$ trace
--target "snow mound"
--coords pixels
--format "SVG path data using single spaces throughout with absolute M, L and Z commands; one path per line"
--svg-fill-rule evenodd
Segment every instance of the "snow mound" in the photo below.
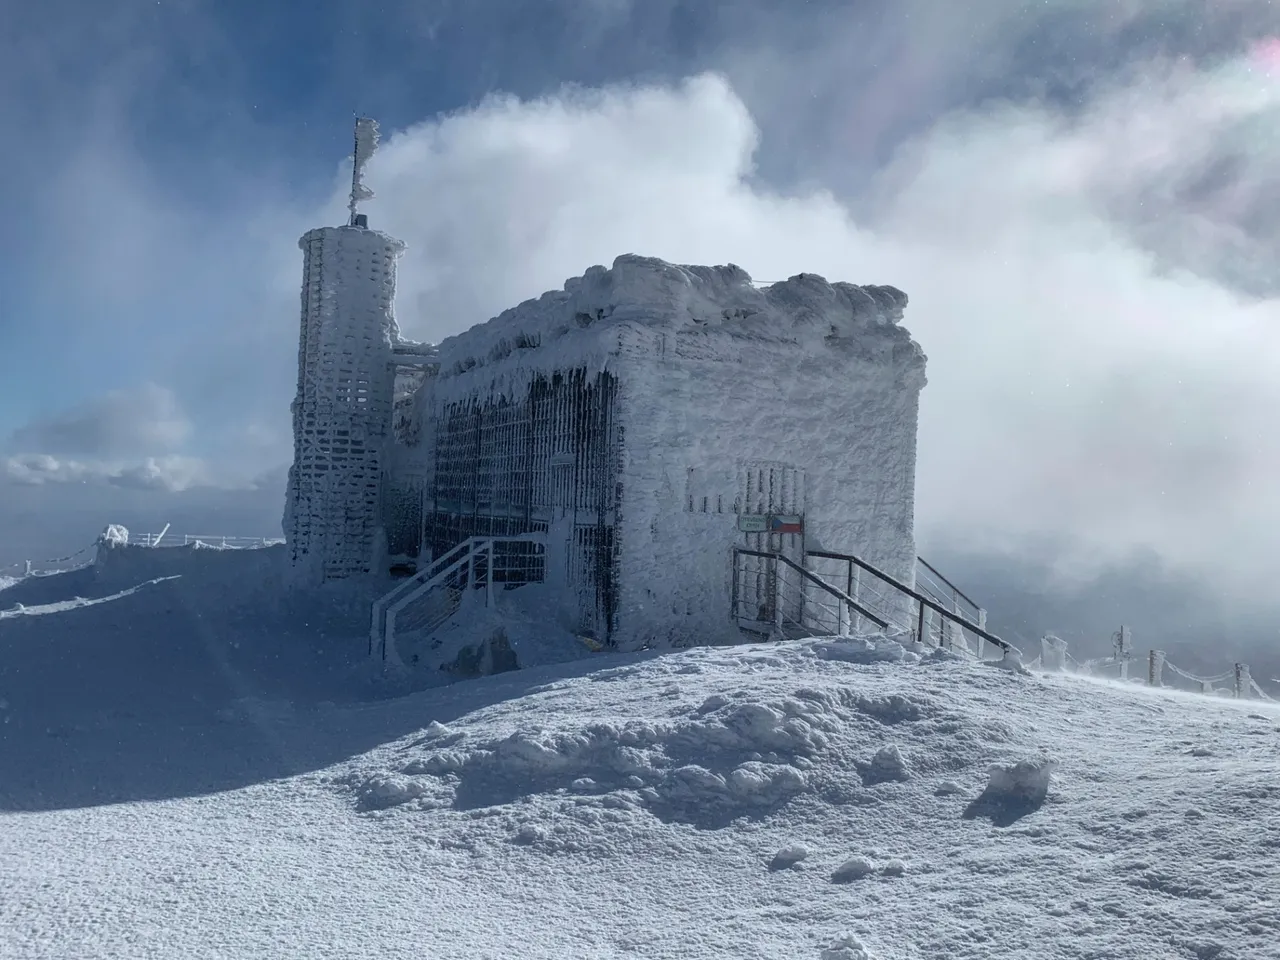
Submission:
M 864 784 L 868 786 L 879 783 L 908 780 L 910 776 L 905 759 L 899 747 L 895 743 L 880 748 L 870 760 L 861 765 Z
M 989 750 L 1009 737 L 1002 727 L 990 731 L 947 710 L 938 698 L 918 688 L 919 677 L 957 668 L 906 658 L 860 664 L 822 657 L 830 642 L 810 639 L 728 654 L 694 650 L 636 665 L 600 669 L 583 678 L 556 683 L 529 696 L 552 704 L 588 685 L 596 709 L 565 714 L 537 709 L 537 720 L 491 726 L 478 717 L 429 728 L 384 757 L 361 760 L 342 778 L 360 810 L 481 810 L 541 800 L 612 810 L 613 814 L 717 828 L 739 817 L 768 817 L 794 803 L 824 802 L 874 804 L 879 793 L 901 789 L 917 775 L 951 772 L 976 763 L 974 757 L 957 758 L 956 751 Z M 784 665 L 807 678 L 782 695 L 762 696 L 725 682 L 735 674 L 720 672 L 691 687 L 710 655 L 749 671 Z M 612 702 L 611 692 L 678 680 L 683 683 L 651 700 Z M 542 839 L 522 835 L 524 844 L 555 846 L 554 830 Z M 840 681 L 855 678 L 879 682 L 850 686 Z
M 577 729 L 521 729 L 497 739 L 432 746 L 400 768 L 397 791 L 387 792 L 387 775 L 372 775 L 357 786 L 364 808 L 390 806 L 421 798 L 462 808 L 486 807 L 528 795 L 564 792 L 592 795 L 612 794 L 615 804 L 634 809 L 646 808 L 663 818 L 692 822 L 775 806 L 807 790 L 804 762 L 825 750 L 839 719 L 824 709 L 810 709 L 800 701 L 778 704 L 712 701 L 671 720 L 596 722 Z
M 881 637 L 851 637 L 818 641 L 812 644 L 812 652 L 820 658 L 858 664 L 866 664 L 878 662 L 901 662 L 909 659 L 913 662 L 920 660 L 916 654 L 910 653 L 897 641 Z

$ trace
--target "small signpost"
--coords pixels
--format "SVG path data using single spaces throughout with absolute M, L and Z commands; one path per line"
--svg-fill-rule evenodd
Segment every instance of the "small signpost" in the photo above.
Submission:
M 738 520 L 738 528 L 741 532 L 748 533 L 762 533 L 768 531 L 768 518 L 763 515 L 739 515 Z

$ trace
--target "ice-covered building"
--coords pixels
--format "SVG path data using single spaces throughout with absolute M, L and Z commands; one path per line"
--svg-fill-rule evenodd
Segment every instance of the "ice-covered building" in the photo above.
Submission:
M 418 389 L 402 442 L 390 453 L 386 520 L 392 552 L 421 558 L 439 555 L 470 537 L 545 533 L 547 580 L 559 585 L 560 613 L 568 627 L 614 647 L 650 642 L 718 642 L 735 633 L 730 614 L 733 547 L 788 553 L 800 561 L 807 550 L 851 552 L 908 583 L 914 578 L 913 516 L 918 398 L 925 381 L 923 352 L 899 324 L 907 296 L 890 286 L 855 286 L 805 274 L 761 288 L 737 266 L 695 267 L 627 255 L 481 324 L 438 345 L 439 370 Z
M 536 535 L 538 578 L 563 629 L 610 646 L 733 641 L 743 622 L 793 621 L 805 630 L 814 559 L 833 551 L 846 566 L 850 593 L 854 593 L 854 556 L 910 586 L 915 574 L 913 519 L 918 399 L 925 381 L 923 352 L 899 324 L 908 298 L 894 287 L 832 283 L 808 273 L 762 287 L 737 266 L 683 266 L 628 254 L 432 347 L 401 341 L 394 315 L 395 270 L 402 243 L 369 227 L 354 205 L 369 192 L 359 183 L 360 134 L 349 224 L 306 233 L 297 398 L 294 404 L 295 460 L 290 475 L 285 527 L 293 566 L 310 581 L 407 573 L 417 579 L 455 548 L 485 538 Z M 794 590 L 779 588 L 786 570 L 799 571 Z M 442 586 L 456 609 L 459 580 Z M 472 563 L 468 574 L 473 587 L 483 570 Z M 856 607 L 836 597 L 843 618 Z

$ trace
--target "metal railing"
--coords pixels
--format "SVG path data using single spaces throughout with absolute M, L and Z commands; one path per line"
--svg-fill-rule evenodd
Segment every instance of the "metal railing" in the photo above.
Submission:
M 826 570 L 814 570 L 825 579 L 842 575 L 852 588 L 848 593 L 865 603 L 868 594 L 877 598 L 879 604 L 871 604 L 896 626 L 909 630 L 919 642 L 935 644 L 943 648 L 961 646 L 967 647 L 967 638 L 970 634 L 976 639 L 976 655 L 983 656 L 983 643 L 991 643 L 1003 652 L 1013 650 L 1014 646 L 985 629 L 985 612 L 980 609 L 978 623 L 953 609 L 944 601 L 908 586 L 898 579 L 855 556 L 825 551 L 806 552 L 806 559 L 816 567 L 826 566 Z
M 889 623 L 850 596 L 783 554 L 738 548 L 734 552 L 731 609 L 740 626 L 746 629 L 778 636 L 818 631 L 845 637 L 856 628 L 857 618 L 865 618 L 884 630 Z
M 541 533 L 502 537 L 473 537 L 457 545 L 412 576 L 402 581 L 372 604 L 368 654 L 402 666 L 395 646 L 397 634 L 430 632 L 440 627 L 459 609 L 464 590 L 485 589 L 487 603 L 492 605 L 495 591 L 545 580 L 545 539 Z
M 985 642 L 1005 652 L 1014 647 L 942 600 L 911 587 L 855 556 L 824 551 L 806 552 L 803 563 L 777 552 L 734 549 L 731 614 L 742 628 L 783 637 L 818 631 L 839 635 L 861 632 L 866 622 L 880 629 L 899 627 L 921 643 L 968 649 L 967 636 L 974 636 L 977 656 L 982 656 Z
M 982 608 L 932 565 L 922 557 L 917 556 L 915 584 L 917 590 L 937 602 L 950 607 L 953 612 L 985 627 L 986 611 Z
M 232 549 L 260 548 L 285 543 L 284 537 L 261 537 L 214 535 L 175 534 L 162 531 L 158 534 L 130 532 L 130 544 L 149 547 L 165 547 L 188 546 L 198 542 L 207 546 Z

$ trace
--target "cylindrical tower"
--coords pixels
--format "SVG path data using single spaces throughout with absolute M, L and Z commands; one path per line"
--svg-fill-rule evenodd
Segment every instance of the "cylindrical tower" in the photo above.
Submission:
M 350 225 L 312 229 L 298 241 L 304 255 L 297 393 L 293 404 L 294 462 L 290 471 L 284 523 L 292 564 L 304 579 L 315 582 L 369 573 L 379 552 L 380 496 L 386 446 L 392 438 L 393 389 L 392 347 L 399 337 L 394 312 L 396 261 L 405 247 L 401 241 L 366 227 L 363 214 Z

